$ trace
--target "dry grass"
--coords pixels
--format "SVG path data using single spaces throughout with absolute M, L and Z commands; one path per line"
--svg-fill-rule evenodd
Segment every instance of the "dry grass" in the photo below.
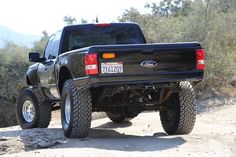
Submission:
M 224 94 L 226 96 L 232 97 L 236 97 L 236 88 L 234 87 L 225 87 L 220 89 L 220 93 Z

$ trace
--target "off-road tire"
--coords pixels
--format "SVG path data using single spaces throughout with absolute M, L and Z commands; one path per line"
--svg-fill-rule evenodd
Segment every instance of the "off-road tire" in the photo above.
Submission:
M 88 136 L 89 130 L 91 125 L 92 109 L 92 104 L 90 91 L 91 90 L 87 89 L 80 91 L 78 91 L 76 86 L 73 80 L 70 79 L 64 82 L 61 100 L 61 120 L 64 133 L 65 136 L 69 138 L 84 138 Z M 70 104 L 71 110 L 70 119 L 69 123 L 66 122 L 65 113 L 65 105 L 67 96 L 69 96 L 70 100 Z
M 18 122 L 22 129 L 41 128 L 47 128 L 51 120 L 51 117 L 52 105 L 48 103 L 39 103 L 36 96 L 35 95 L 30 89 L 25 89 L 21 91 L 17 99 L 16 106 L 16 114 Z M 35 114 L 34 118 L 31 122 L 27 122 L 24 118 L 22 112 L 22 108 L 25 101 L 27 101 L 27 100 L 31 101 L 33 103 L 35 110 Z
M 107 117 L 113 122 L 116 123 L 121 123 L 130 121 L 130 120 L 134 118 L 127 118 L 124 114 L 117 112 L 106 112 Z
M 179 89 L 177 93 L 173 93 L 169 100 L 164 104 L 164 108 L 160 111 L 160 117 L 163 128 L 167 134 L 171 135 L 176 134 L 180 134 L 178 135 L 185 134 L 189 134 L 193 129 L 195 123 L 196 117 L 196 102 L 195 93 L 193 88 L 189 81 L 184 81 L 179 83 Z M 167 117 L 168 113 L 171 110 L 173 114 L 172 118 L 168 119 Z

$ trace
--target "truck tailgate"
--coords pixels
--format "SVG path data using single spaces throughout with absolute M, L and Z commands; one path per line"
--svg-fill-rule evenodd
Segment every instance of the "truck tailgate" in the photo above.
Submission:
M 130 75 L 137 76 L 157 75 L 174 73 L 176 74 L 196 71 L 196 49 L 202 49 L 198 43 L 178 43 L 176 44 L 153 44 L 131 45 L 121 45 L 101 47 L 97 47 L 97 51 L 99 56 L 99 76 L 132 76 Z M 104 58 L 104 54 L 108 54 L 111 53 L 116 55 L 109 58 Z

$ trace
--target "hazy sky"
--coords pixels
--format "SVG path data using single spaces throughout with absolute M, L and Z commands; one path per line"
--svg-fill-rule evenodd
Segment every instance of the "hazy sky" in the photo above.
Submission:
M 123 12 L 131 7 L 137 8 L 142 13 L 147 11 L 144 7 L 145 4 L 149 2 L 158 2 L 158 0 L 96 0 L 0 0 L 0 24 L 8 27 L 18 32 L 29 34 L 34 34 L 41 35 L 42 30 L 45 30 L 51 34 L 60 29 L 65 25 L 62 19 L 65 16 L 71 16 L 75 17 L 78 21 L 83 18 L 91 22 L 98 16 L 100 22 L 106 22 L 117 21 L 117 17 L 122 15 Z

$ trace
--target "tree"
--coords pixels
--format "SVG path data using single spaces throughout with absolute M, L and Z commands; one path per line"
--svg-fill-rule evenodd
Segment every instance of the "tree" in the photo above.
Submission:
M 77 23 L 77 21 L 75 17 L 69 16 L 64 16 L 63 21 L 68 25 L 72 25 L 76 23 Z
M 47 37 L 48 38 L 49 37 L 47 32 L 44 30 L 43 32 L 42 30 L 43 37 Z
M 152 13 L 152 14 L 156 15 L 159 14 L 159 15 L 168 17 L 169 16 L 181 16 L 179 15 L 185 16 L 187 15 L 191 8 L 191 4 L 194 2 L 191 0 L 163 0 L 159 2 L 159 4 L 156 3 L 146 4 L 145 7 L 151 9 Z
M 88 23 L 88 21 L 82 18 L 81 21 L 82 24 Z
M 8 41 L 3 48 L 0 48 L 0 127 L 5 127 L 13 125 L 17 125 L 16 117 L 14 111 L 15 107 L 14 103 L 15 105 L 16 98 L 20 89 L 25 86 L 26 86 L 25 75 L 27 68 L 29 64 L 28 61 L 28 53 L 30 49 L 26 47 L 17 45 L 17 44 Z
M 139 20 L 141 18 L 141 14 L 140 13 L 137 9 L 133 8 L 128 9 L 130 10 L 125 10 L 125 11 L 122 16 L 123 17 L 119 17 L 118 20 L 121 22 L 127 22 L 125 21 L 134 22 L 138 22 L 138 18 Z
M 34 47 L 33 45 L 32 51 L 39 52 L 41 53 L 41 56 L 43 54 L 44 50 L 49 38 L 48 33 L 44 30 L 42 33 L 43 35 L 39 41 L 35 41 L 34 43 Z

